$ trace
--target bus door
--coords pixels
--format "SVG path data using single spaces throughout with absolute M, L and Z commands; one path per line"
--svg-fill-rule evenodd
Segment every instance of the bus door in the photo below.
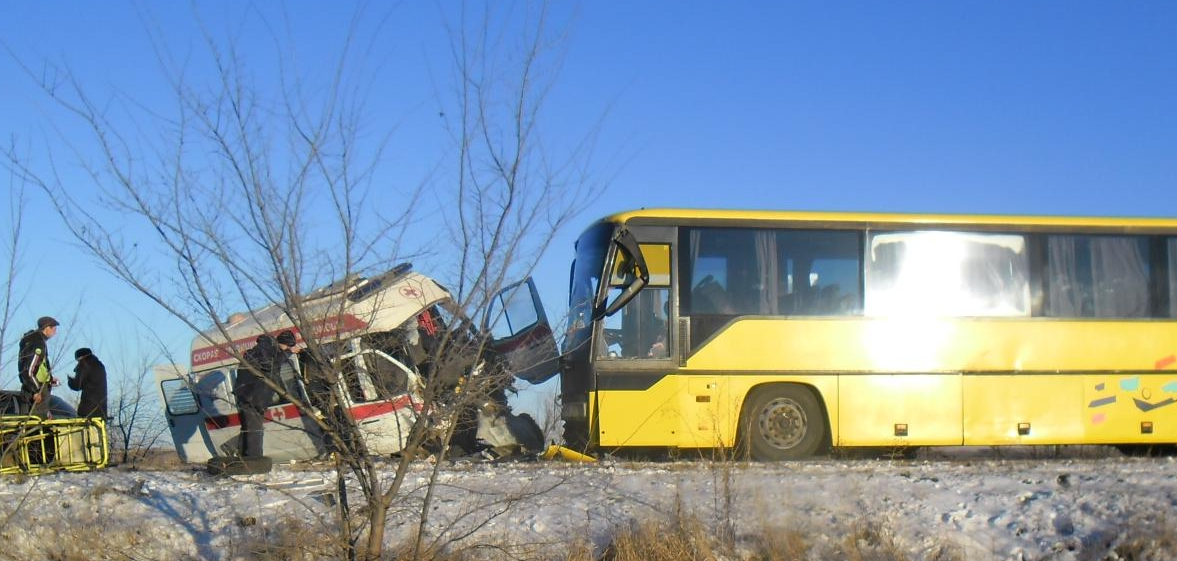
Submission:
M 557 345 L 533 280 L 528 278 L 499 291 L 492 301 L 483 322 L 483 331 L 489 333 L 491 338 L 491 348 L 506 358 L 514 375 L 518 378 L 534 384 L 544 383 L 559 372 Z
M 592 351 L 595 374 L 595 398 L 589 403 L 595 418 L 593 425 L 600 446 L 664 446 L 672 442 L 682 446 L 710 446 L 710 435 L 703 437 L 708 443 L 696 443 L 700 407 L 705 409 L 713 405 L 710 399 L 683 403 L 688 392 L 678 386 L 682 381 L 673 375 L 680 365 L 681 342 L 676 339 L 677 304 L 671 297 L 674 227 L 629 227 L 638 244 L 615 243 L 610 253 L 605 315 L 597 324 Z M 643 284 L 635 294 L 630 287 Z M 635 248 L 641 255 L 631 255 Z M 614 302 L 623 304 L 617 310 Z

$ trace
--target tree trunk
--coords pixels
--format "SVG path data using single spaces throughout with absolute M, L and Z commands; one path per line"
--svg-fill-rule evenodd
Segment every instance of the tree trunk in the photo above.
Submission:
M 368 516 L 369 528 L 368 541 L 364 559 L 371 561 L 377 561 L 381 558 L 383 545 L 383 540 L 386 523 L 387 513 L 387 506 L 379 495 L 376 495 L 373 500 L 369 502 Z

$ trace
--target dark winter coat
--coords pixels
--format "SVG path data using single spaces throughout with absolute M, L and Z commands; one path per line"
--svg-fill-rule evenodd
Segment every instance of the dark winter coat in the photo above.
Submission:
M 74 370 L 76 376 L 68 377 L 68 384 L 70 389 L 82 391 L 78 409 L 79 417 L 100 418 L 106 418 L 108 413 L 107 404 L 107 376 L 104 364 L 94 354 L 89 354 L 80 358 Z
M 19 343 L 18 360 L 19 376 L 22 392 L 30 396 L 40 391 L 42 383 L 36 379 L 36 373 L 42 365 L 51 373 L 50 361 L 48 357 L 47 342 L 43 333 L 38 330 L 31 330 L 23 335 Z
M 273 390 L 264 382 L 263 378 L 273 379 L 272 375 L 276 357 L 281 353 L 270 336 L 263 334 L 258 337 L 256 345 L 248 350 L 243 355 L 243 362 L 238 369 L 234 386 L 234 394 L 239 405 L 249 405 L 258 409 L 268 407 L 273 400 Z

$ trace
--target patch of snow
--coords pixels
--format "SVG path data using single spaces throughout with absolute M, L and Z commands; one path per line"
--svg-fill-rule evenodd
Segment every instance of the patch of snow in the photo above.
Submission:
M 532 558 L 558 557 L 578 538 L 601 549 L 618 530 L 639 522 L 688 514 L 715 530 L 730 523 L 738 539 L 785 531 L 807 537 L 815 559 L 834 551 L 857 533 L 874 533 L 914 559 L 933 558 L 942 548 L 951 547 L 968 559 L 1108 559 L 1124 536 L 1177 523 L 1177 462 L 1168 458 L 974 458 L 966 456 L 897 461 L 825 459 L 807 462 L 768 464 L 693 462 L 565 464 L 556 462 L 455 463 L 443 465 L 431 506 L 428 537 L 442 541 L 470 532 L 461 544 L 506 543 L 528 547 Z M 335 474 L 323 466 L 277 466 L 271 474 L 237 477 L 212 477 L 196 468 L 165 472 L 126 471 L 114 468 L 91 473 L 62 473 L 0 480 L 0 537 L 6 555 L 17 558 L 40 558 L 46 529 L 63 529 L 59 534 L 86 534 L 97 543 L 134 542 L 136 558 L 228 559 L 231 546 L 293 517 L 330 528 L 334 518 Z M 406 495 L 391 510 L 387 538 L 391 546 L 414 533 L 432 465 L 420 460 L 405 480 Z M 359 492 L 352 481 L 351 504 L 360 504 Z

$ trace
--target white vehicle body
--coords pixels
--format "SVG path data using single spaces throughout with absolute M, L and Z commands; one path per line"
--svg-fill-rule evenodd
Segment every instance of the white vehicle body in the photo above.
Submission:
M 413 423 L 426 406 L 420 396 L 424 383 L 412 362 L 379 342 L 412 339 L 444 322 L 452 303 L 450 294 L 434 280 L 402 266 L 372 279 L 349 279 L 310 293 L 302 306 L 315 341 L 328 351 L 342 368 L 337 387 L 345 402 L 340 405 L 357 422 L 370 452 L 379 455 L 395 454 L 404 449 Z M 186 373 L 179 367 L 157 367 L 155 373 L 176 451 L 184 462 L 203 462 L 215 456 L 231 455 L 237 451 L 241 420 L 232 391 L 241 353 L 254 345 L 259 335 L 290 329 L 301 343 L 304 338 L 279 306 L 273 305 L 238 317 L 223 330 L 209 330 L 194 338 L 191 349 L 191 369 Z M 327 451 L 317 424 L 289 400 L 280 398 L 264 412 L 263 454 L 278 462 L 315 458 Z M 534 304 L 534 320 L 501 340 L 506 346 L 555 356 L 555 344 L 530 278 L 524 285 Z M 279 381 L 286 393 L 307 404 L 305 381 L 301 374 Z M 505 353 L 510 363 L 518 362 L 518 352 Z M 504 306 L 506 314 L 519 305 Z

